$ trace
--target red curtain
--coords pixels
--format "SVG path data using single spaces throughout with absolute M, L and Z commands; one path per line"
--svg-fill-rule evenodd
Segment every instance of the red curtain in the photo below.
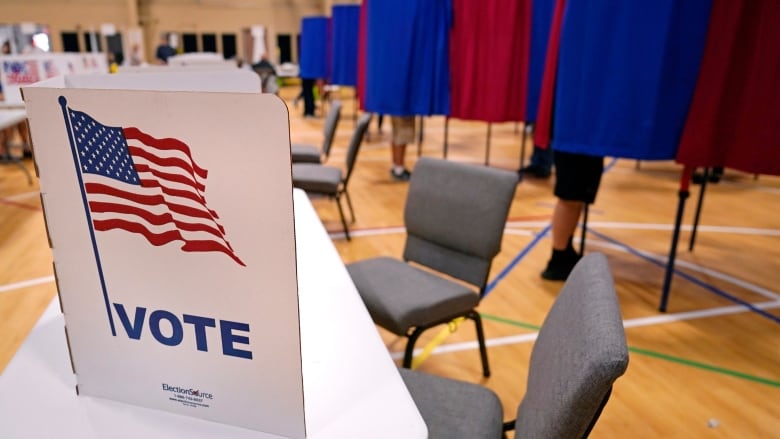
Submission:
M 536 126 L 534 132 L 534 144 L 544 148 L 548 147 L 551 141 L 552 127 L 552 114 L 554 106 L 555 83 L 557 72 L 558 55 L 560 44 L 560 38 L 564 12 L 565 10 L 566 0 L 558 0 L 556 3 L 549 38 L 538 111 Z
M 752 173 L 780 175 L 780 0 L 714 0 L 706 46 L 697 85 L 678 152 L 677 161 L 690 166 L 725 166 Z
M 450 34 L 451 116 L 460 119 L 485 121 L 490 122 L 521 121 L 525 120 L 525 112 L 530 44 L 531 0 L 453 0 L 453 26 Z
M 363 0 L 363 1 L 360 7 L 360 12 L 358 33 L 357 78 L 356 91 L 359 102 L 359 106 L 362 111 L 365 107 L 364 105 L 365 97 L 366 71 L 365 64 L 366 57 L 367 19 L 366 13 L 368 0 Z

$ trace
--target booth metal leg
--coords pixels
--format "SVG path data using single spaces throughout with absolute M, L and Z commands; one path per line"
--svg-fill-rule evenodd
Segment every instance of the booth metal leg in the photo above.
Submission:
M 671 285 L 672 276 L 674 271 L 674 266 L 677 248 L 684 209 L 685 202 L 689 195 L 688 189 L 680 189 L 678 196 L 678 206 L 673 233 L 671 246 L 664 279 L 661 300 L 659 306 L 659 311 L 666 312 L 669 293 Z
M 357 122 L 358 102 L 358 96 L 356 92 L 353 98 L 353 111 L 352 115 L 353 123 L 355 126 Z
M 422 146 L 424 134 L 424 117 L 420 115 L 419 125 L 418 136 L 418 140 L 417 145 L 418 149 L 417 153 L 418 157 L 422 157 Z
M 449 117 L 445 117 L 444 134 L 443 154 L 443 158 L 447 160 L 448 150 L 448 139 Z
M 490 145 L 491 140 L 492 124 L 488 122 L 487 131 L 486 147 L 485 160 L 484 165 L 487 166 L 489 165 Z
M 692 231 L 690 238 L 689 245 L 689 251 L 693 251 L 695 243 L 698 225 L 700 220 L 700 216 L 702 208 L 704 196 L 709 178 L 710 169 L 705 167 L 703 174 L 703 179 L 699 193 L 694 219 Z
M 525 167 L 526 143 L 528 129 L 528 125 L 525 125 L 522 134 L 521 138 L 520 161 L 519 170 L 521 170 Z M 521 174 L 520 173 L 522 179 L 522 172 Z
M 583 215 L 583 219 L 581 231 L 580 248 L 580 254 L 584 256 L 585 249 L 586 237 L 588 217 L 589 209 L 589 204 L 584 202 Z

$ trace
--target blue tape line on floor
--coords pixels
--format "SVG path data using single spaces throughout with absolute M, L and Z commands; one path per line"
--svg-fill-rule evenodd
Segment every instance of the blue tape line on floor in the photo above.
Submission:
M 531 251 L 547 234 L 551 229 L 551 224 L 543 228 L 526 247 L 522 249 L 514 259 L 491 281 L 487 285 L 483 298 L 487 296 L 504 277 Z
M 673 270 L 674 274 L 679 276 L 711 292 L 735 303 L 739 304 L 760 315 L 776 322 L 780 324 L 780 317 L 758 308 L 748 302 L 738 298 L 698 278 L 675 268 Z M 596 236 L 609 242 L 622 247 L 630 253 L 640 257 L 666 270 L 666 264 L 647 256 L 627 245 L 615 239 L 589 228 L 588 231 Z
M 604 168 L 603 173 L 605 173 L 611 170 L 616 164 L 618 160 L 617 158 L 613 158 Z

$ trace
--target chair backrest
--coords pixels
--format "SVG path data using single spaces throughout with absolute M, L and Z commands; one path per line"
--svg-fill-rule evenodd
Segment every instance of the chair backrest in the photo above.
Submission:
M 338 99 L 331 102 L 329 111 L 324 122 L 324 135 L 322 147 L 322 152 L 326 160 L 328 158 L 335 135 L 341 112 L 342 104 Z
M 407 237 L 403 259 L 418 263 L 472 284 L 484 291 L 492 259 L 498 254 L 509 209 L 514 196 L 518 180 L 517 173 L 488 167 L 423 157 L 417 162 L 411 177 L 404 214 Z
M 365 113 L 359 118 L 349 144 L 348 147 L 346 159 L 346 172 L 343 181 L 345 188 L 352 173 L 359 149 L 362 143 L 369 124 L 371 119 L 371 113 Z
M 587 437 L 609 396 L 613 382 L 625 372 L 628 362 L 628 352 L 623 324 L 611 274 L 606 258 L 601 253 L 591 253 L 582 258 L 571 273 L 543 323 L 531 354 L 526 394 L 518 409 L 515 426 L 517 437 L 562 438 L 578 438 Z

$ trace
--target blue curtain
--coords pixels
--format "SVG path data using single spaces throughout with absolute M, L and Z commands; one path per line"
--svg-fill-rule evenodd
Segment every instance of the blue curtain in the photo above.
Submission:
M 526 107 L 526 123 L 534 123 L 536 119 L 545 64 L 549 36 L 553 15 L 556 0 L 532 0 L 531 32 L 529 66 L 528 85 Z
M 306 17 L 302 19 L 300 49 L 300 76 L 303 78 L 312 79 L 329 78 L 329 19 L 325 17 Z
M 369 0 L 367 4 L 366 39 L 366 70 L 365 107 L 367 111 L 393 115 L 419 115 L 448 114 L 450 106 L 449 95 L 449 35 L 452 13 L 451 0 Z
M 553 147 L 557 150 L 593 155 L 653 160 L 674 158 L 696 82 L 705 41 L 712 0 L 661 0 L 647 1 L 569 0 L 563 20 L 556 87 L 553 126 Z
M 332 36 L 331 83 L 346 86 L 355 86 L 357 82 L 357 58 L 360 5 L 334 5 L 332 9 Z

